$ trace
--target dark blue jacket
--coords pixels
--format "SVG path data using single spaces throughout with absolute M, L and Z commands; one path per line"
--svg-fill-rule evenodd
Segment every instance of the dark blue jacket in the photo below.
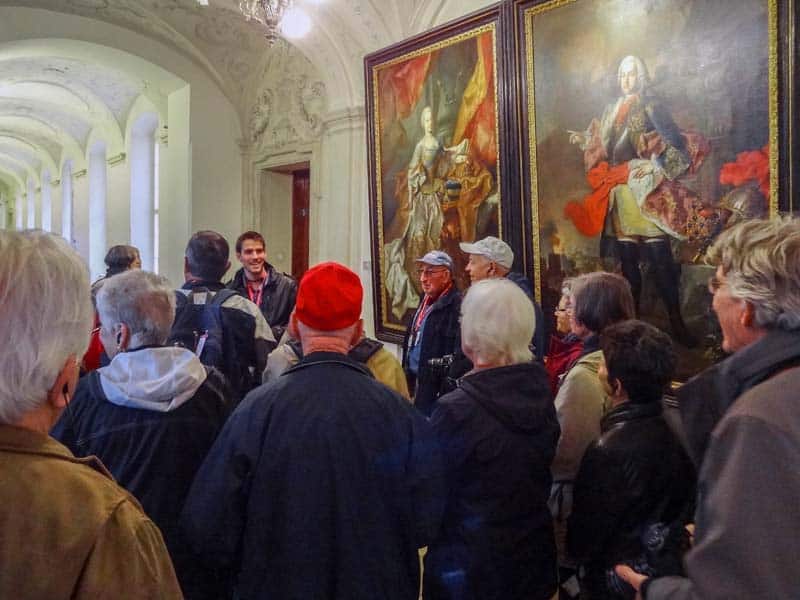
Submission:
M 237 575 L 237 592 L 240 599 L 367 600 L 417 600 L 419 579 L 418 548 L 428 544 L 439 527 L 443 505 L 441 461 L 429 424 L 405 399 L 379 382 L 363 366 L 341 354 L 315 351 L 275 380 L 252 391 L 234 411 L 197 476 L 184 512 L 184 526 L 194 546 L 208 564 L 231 568 Z
M 538 361 L 543 363 L 545 354 L 547 350 L 546 335 L 546 329 L 543 311 L 535 299 L 534 291 L 530 282 L 525 276 L 520 273 L 511 271 L 505 277 L 513 282 L 525 292 L 533 304 L 535 315 L 535 328 L 532 342 L 535 347 L 535 355 Z
M 461 350 L 459 317 L 460 319 L 461 293 L 454 285 L 447 292 L 438 298 L 431 308 L 425 320 L 422 334 L 419 367 L 414 394 L 414 403 L 417 409 L 427 416 L 431 414 L 445 378 L 446 372 L 438 372 L 429 366 L 429 359 L 458 354 Z M 408 376 L 414 378 L 408 368 L 408 357 L 414 324 L 412 320 L 407 330 L 403 344 L 403 366 Z
M 448 495 L 442 529 L 425 556 L 425 600 L 506 600 L 519 599 L 542 600 L 551 598 L 556 589 L 556 553 L 552 520 L 547 504 L 551 487 L 550 469 L 560 432 L 546 372 L 540 364 L 534 362 L 484 370 L 467 375 L 458 381 L 458 389 L 441 397 L 430 421 L 442 446 L 448 485 Z

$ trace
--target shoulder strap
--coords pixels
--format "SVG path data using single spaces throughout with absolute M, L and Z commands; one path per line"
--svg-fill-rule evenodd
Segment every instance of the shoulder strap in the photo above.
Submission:
M 230 298 L 238 294 L 235 290 L 224 288 L 215 293 L 210 303 L 210 304 L 215 305 L 221 306 L 226 301 Z
M 383 347 L 382 343 L 376 340 L 369 338 L 364 338 L 348 352 L 348 356 L 361 363 L 365 363 L 376 353 Z

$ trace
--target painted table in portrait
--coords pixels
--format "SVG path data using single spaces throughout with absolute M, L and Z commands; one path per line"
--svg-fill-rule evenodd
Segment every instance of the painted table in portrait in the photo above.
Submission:
M 499 236 L 502 228 L 500 126 L 501 110 L 498 91 L 498 13 L 496 9 L 475 14 L 369 56 L 365 58 L 370 176 L 370 203 L 376 332 L 379 338 L 398 342 L 405 330 L 406 324 L 418 305 L 421 291 L 415 260 L 433 249 L 444 250 L 454 259 L 456 285 L 463 289 L 468 283 L 464 270 L 467 258 L 459 249 L 458 242 L 475 240 L 490 235 Z
M 789 207 L 786 156 L 790 147 L 787 103 L 791 97 L 791 78 L 785 63 L 790 50 L 781 31 L 793 16 L 794 2 L 779 3 L 774 0 L 555 0 L 514 3 L 519 43 L 517 61 L 526 74 L 520 80 L 526 165 L 525 194 L 529 207 L 534 276 L 547 315 L 557 303 L 563 278 L 595 270 L 618 271 L 630 282 L 640 316 L 671 334 L 679 354 L 678 380 L 684 380 L 720 357 L 720 333 L 712 315 L 706 281 L 714 270 L 702 260 L 709 245 L 722 230 L 738 220 L 768 215 Z

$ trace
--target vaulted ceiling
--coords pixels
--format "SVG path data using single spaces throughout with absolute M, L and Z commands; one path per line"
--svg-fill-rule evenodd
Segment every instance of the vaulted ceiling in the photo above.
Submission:
M 45 168 L 57 179 L 63 156 L 84 156 L 94 129 L 123 137 L 129 112 L 139 96 L 147 96 L 157 103 L 158 95 L 180 86 L 181 73 L 169 73 L 155 65 L 135 60 L 116 49 L 113 33 L 107 34 L 106 47 L 79 41 L 73 32 L 70 40 L 49 38 L 18 40 L 9 19 L 5 32 L 0 12 L 0 182 L 22 189 L 29 178 L 37 182 Z M 245 22 L 238 10 L 238 0 L 209 0 L 209 6 L 199 5 L 196 0 L 0 0 L 0 11 L 26 11 L 29 19 L 57 19 L 59 14 L 76 16 L 125 29 L 164 45 L 194 63 L 218 86 L 237 112 L 244 130 L 259 94 L 271 55 L 258 25 Z M 487 0 L 329 0 L 317 6 L 305 0 L 294 0 L 305 7 L 313 22 L 310 35 L 290 43 L 314 66 L 325 85 L 329 109 L 363 106 L 362 59 L 370 52 L 486 4 Z

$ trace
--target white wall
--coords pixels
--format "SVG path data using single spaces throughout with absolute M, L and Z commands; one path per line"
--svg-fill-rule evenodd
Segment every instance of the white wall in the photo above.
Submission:
M 185 247 L 191 232 L 192 215 L 191 190 L 192 173 L 190 137 L 190 90 L 187 86 L 170 94 L 168 101 L 168 143 L 160 145 L 159 160 L 160 233 L 159 240 L 159 271 L 177 287 L 183 282 L 183 259 Z
M 264 170 L 261 176 L 261 223 L 258 229 L 264 237 L 267 244 L 267 260 L 280 271 L 290 273 L 292 265 L 292 197 L 293 175 L 280 173 Z

